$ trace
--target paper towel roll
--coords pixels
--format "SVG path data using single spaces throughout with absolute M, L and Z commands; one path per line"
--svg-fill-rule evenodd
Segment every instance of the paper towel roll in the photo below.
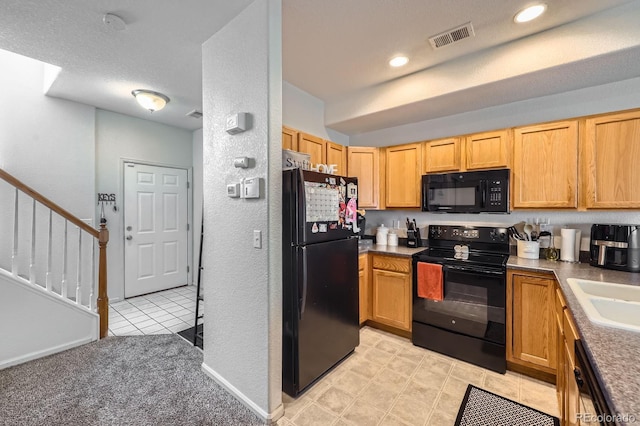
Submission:
M 580 258 L 579 253 L 580 255 L 581 239 L 581 230 L 576 229 L 575 241 L 574 248 L 574 261 L 578 262 Z
M 560 257 L 563 261 L 573 262 L 575 259 L 575 251 L 576 233 L 576 229 L 561 228 L 562 241 Z

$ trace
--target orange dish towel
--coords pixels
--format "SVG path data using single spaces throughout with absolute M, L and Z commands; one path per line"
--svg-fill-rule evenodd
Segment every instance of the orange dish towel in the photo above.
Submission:
M 439 301 L 443 301 L 443 278 L 442 265 L 420 262 L 417 263 L 417 293 L 419 297 Z

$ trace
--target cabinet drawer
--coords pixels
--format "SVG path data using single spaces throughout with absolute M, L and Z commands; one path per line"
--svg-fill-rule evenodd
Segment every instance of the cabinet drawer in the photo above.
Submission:
M 575 352 L 574 350 L 575 340 L 579 339 L 578 333 L 570 314 L 568 309 L 565 309 L 564 314 L 564 324 L 563 324 L 566 343 L 568 351 L 569 360 L 573 366 L 575 363 Z
M 367 254 L 363 254 L 359 255 L 359 262 L 358 267 L 359 265 L 359 271 L 363 271 L 366 268 L 367 264 Z
M 556 318 L 560 332 L 564 333 L 564 310 L 566 307 L 566 303 L 563 296 L 560 288 L 556 288 L 555 309 Z
M 411 260 L 392 256 L 384 256 L 374 255 L 373 260 L 372 267 L 375 269 L 379 269 L 398 272 L 411 273 Z

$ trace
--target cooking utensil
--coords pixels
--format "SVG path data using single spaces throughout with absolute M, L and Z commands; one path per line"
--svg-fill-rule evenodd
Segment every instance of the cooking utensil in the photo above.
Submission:
M 532 224 L 526 223 L 524 226 L 523 230 L 527 237 L 528 242 L 529 241 L 532 241 L 532 236 L 531 234 L 534 229 Z

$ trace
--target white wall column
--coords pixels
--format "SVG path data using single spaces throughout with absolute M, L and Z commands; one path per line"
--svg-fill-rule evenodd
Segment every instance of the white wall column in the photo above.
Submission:
M 282 415 L 281 370 L 282 310 L 281 255 L 281 189 L 282 62 L 281 57 L 281 0 L 256 0 L 203 45 L 203 131 L 204 247 L 203 251 L 204 325 L 204 370 L 260 416 L 266 419 L 276 419 Z M 261 178 L 260 199 L 228 198 L 226 184 L 239 182 L 244 178 Z M 250 113 L 250 128 L 245 132 L 230 136 L 225 130 L 226 117 L 239 112 Z M 232 159 L 242 156 L 252 158 L 248 169 L 234 168 Z M 262 233 L 262 248 L 253 248 L 254 229 Z

